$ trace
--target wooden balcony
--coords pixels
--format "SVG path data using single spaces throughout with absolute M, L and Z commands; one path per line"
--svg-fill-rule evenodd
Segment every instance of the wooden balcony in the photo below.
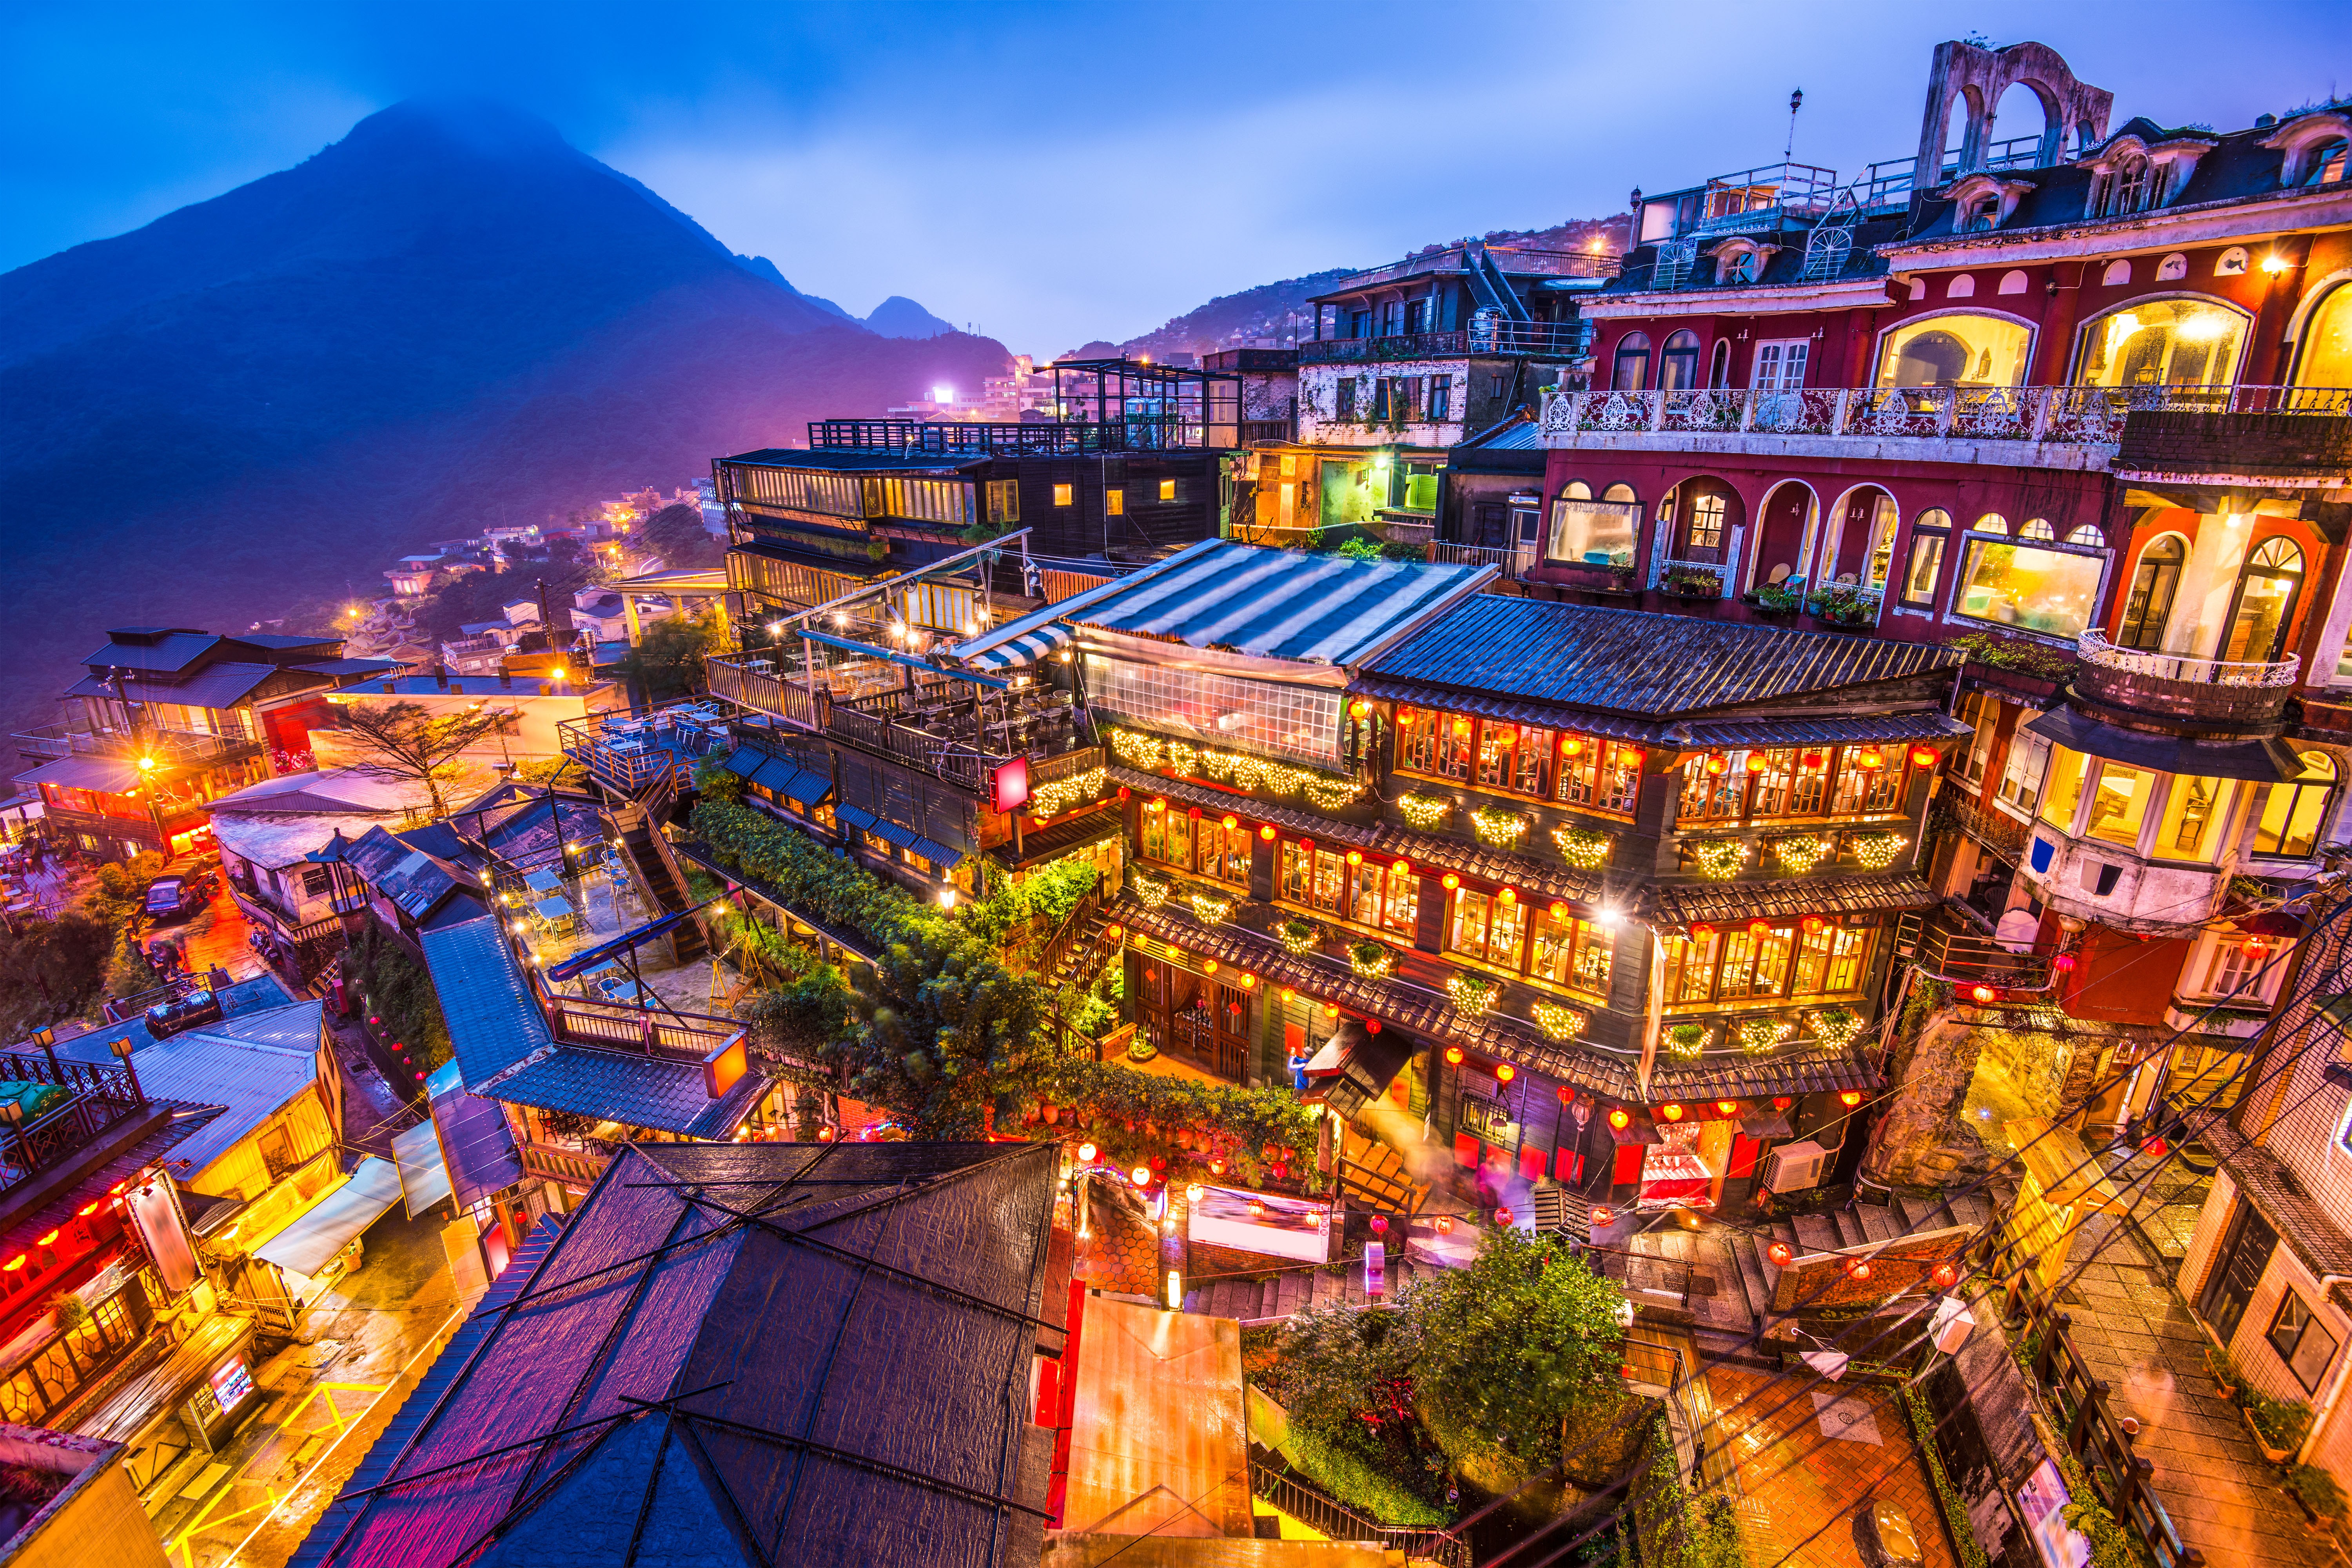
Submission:
M 531 1141 L 519 1141 L 515 1148 L 525 1174 L 583 1189 L 593 1184 L 609 1163 L 609 1153 L 560 1147 Z

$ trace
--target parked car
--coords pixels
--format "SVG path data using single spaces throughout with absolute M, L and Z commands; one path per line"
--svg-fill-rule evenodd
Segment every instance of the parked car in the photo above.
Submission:
M 151 921 L 161 922 L 186 918 L 204 906 L 205 900 L 202 879 L 167 877 L 155 879 L 147 889 L 144 911 Z

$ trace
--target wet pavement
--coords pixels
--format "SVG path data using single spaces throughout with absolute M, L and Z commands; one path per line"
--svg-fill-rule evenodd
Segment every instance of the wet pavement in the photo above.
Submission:
M 350 1476 L 461 1318 L 439 1238 L 441 1210 L 409 1220 L 397 1205 L 364 1235 L 362 1265 L 311 1307 L 299 1341 L 255 1370 L 268 1398 L 261 1413 L 203 1468 L 182 1479 L 183 1489 L 155 1517 L 174 1568 L 280 1568 Z

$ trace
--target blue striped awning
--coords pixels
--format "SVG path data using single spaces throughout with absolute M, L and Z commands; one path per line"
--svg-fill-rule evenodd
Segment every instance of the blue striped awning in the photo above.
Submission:
M 1031 665 L 1070 645 L 1074 636 L 1066 623 L 1057 618 L 1061 606 L 1054 605 L 983 637 L 971 639 L 947 651 L 961 658 L 968 669 L 993 671 Z

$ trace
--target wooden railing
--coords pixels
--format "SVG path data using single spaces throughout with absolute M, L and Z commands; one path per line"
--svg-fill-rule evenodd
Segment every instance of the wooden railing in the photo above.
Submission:
M 601 1175 L 611 1157 L 607 1154 L 562 1148 L 527 1140 L 516 1145 L 520 1164 L 528 1175 L 581 1186 L 592 1185 Z
M 782 720 L 804 730 L 822 730 L 829 701 L 822 684 L 815 692 L 782 676 L 772 661 L 754 655 L 724 657 L 706 656 L 706 674 L 709 693 L 747 709 Z
M 551 1028 L 567 1043 L 619 1047 L 671 1059 L 700 1062 L 743 1034 L 743 1025 L 734 1020 L 698 1015 L 679 1015 L 594 999 L 556 994 L 548 997 L 546 1010 Z
M 2202 1553 L 2185 1544 L 2150 1485 L 2153 1463 L 2134 1451 L 2134 1439 L 2106 1405 L 2110 1385 L 2091 1372 L 2069 1340 L 2070 1315 L 2037 1303 L 2032 1320 L 2040 1342 L 2031 1374 L 2038 1390 L 2049 1405 L 2065 1447 L 2081 1464 L 2100 1500 L 2116 1519 L 2139 1537 L 2159 1568 L 2202 1568 Z
M 17 1052 L 0 1053 L 0 1076 L 11 1080 L 56 1086 L 68 1091 L 67 1100 L 22 1123 L 0 1124 L 0 1193 L 14 1188 L 83 1149 L 117 1124 L 145 1110 L 147 1103 L 131 1069 L 99 1066 Z
M 1469 1543 L 1435 1530 L 1390 1526 L 1373 1521 L 1254 1454 L 1250 1459 L 1251 1488 L 1253 1495 L 1334 1542 L 1369 1542 L 1402 1552 L 1406 1561 L 1433 1561 L 1451 1568 L 1472 1568 Z

